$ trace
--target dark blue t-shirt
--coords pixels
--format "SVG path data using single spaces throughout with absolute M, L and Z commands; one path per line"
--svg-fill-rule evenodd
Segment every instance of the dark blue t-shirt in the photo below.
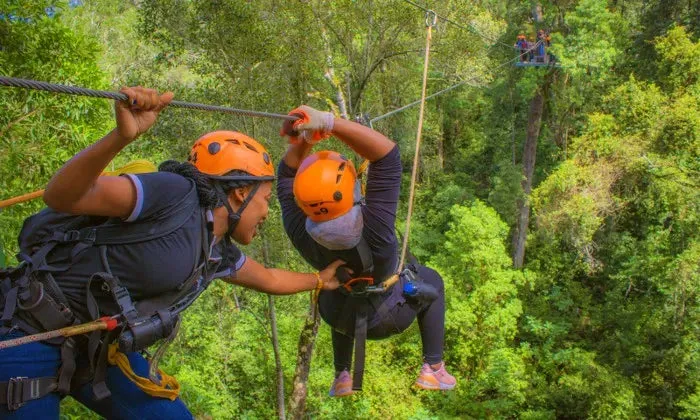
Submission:
M 395 272 L 398 264 L 398 244 L 394 228 L 399 196 L 402 168 L 398 146 L 395 146 L 386 156 L 370 164 L 366 186 L 365 203 L 362 207 L 363 221 L 363 238 L 367 241 L 372 253 L 374 268 L 373 277 L 383 280 Z M 305 228 L 306 216 L 296 202 L 293 193 L 293 182 L 297 171 L 287 166 L 282 159 L 279 165 L 278 172 L 277 192 L 281 207 L 285 231 L 295 247 L 306 261 L 316 269 L 321 270 L 338 258 L 336 254 L 314 241 Z
M 197 258 L 200 254 L 202 219 L 197 202 L 196 209 L 184 225 L 167 235 L 147 241 L 124 245 L 107 245 L 107 258 L 112 272 L 129 291 L 132 299 L 136 301 L 173 291 L 189 277 L 198 263 Z M 136 203 L 133 211 L 126 220 L 118 223 L 142 223 L 157 222 L 182 201 L 195 186 L 193 182 L 179 175 L 167 172 L 128 175 L 136 190 Z M 54 277 L 74 310 L 86 316 L 86 285 L 93 273 L 105 271 L 101 261 L 98 247 L 91 247 L 78 255 L 67 271 L 54 273 Z M 220 265 L 218 278 L 234 274 L 245 263 L 245 256 L 235 245 L 231 245 L 226 254 L 226 260 Z M 48 262 L 65 258 L 72 249 L 72 245 L 61 245 L 49 255 Z M 98 303 L 113 309 L 112 298 L 103 294 L 96 296 Z M 223 241 L 213 247 L 213 256 L 220 256 Z M 191 199 L 198 200 L 195 193 Z

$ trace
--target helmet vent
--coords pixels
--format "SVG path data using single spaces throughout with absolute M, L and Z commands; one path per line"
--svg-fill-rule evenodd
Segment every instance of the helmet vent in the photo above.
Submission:
M 208 148 L 208 152 L 213 155 L 219 152 L 221 148 L 221 147 L 220 143 L 216 142 L 213 142 L 209 144 Z
M 225 141 L 230 142 L 234 144 L 240 145 L 240 142 L 238 140 L 234 139 L 228 139 Z
M 252 151 L 257 152 L 257 149 L 253 146 L 246 142 L 243 142 L 243 145 L 248 148 L 248 149 Z

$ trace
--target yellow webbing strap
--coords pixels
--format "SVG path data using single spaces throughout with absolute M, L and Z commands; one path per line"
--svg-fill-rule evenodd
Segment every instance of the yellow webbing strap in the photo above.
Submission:
M 109 364 L 118 366 L 125 376 L 139 388 L 147 394 L 155 397 L 166 398 L 174 401 L 178 396 L 180 392 L 180 387 L 176 378 L 167 374 L 160 370 L 158 372 L 161 378 L 161 385 L 157 385 L 147 378 L 139 376 L 132 370 L 130 363 L 126 355 L 118 350 L 118 345 L 115 343 L 109 345 L 108 354 L 108 360 Z
M 358 169 L 358 173 L 364 173 L 364 172 L 368 167 L 370 162 L 366 159 L 359 165 Z
M 366 194 L 366 183 L 367 181 L 365 175 L 367 170 L 370 163 L 370 161 L 366 159 L 364 159 L 362 163 L 359 166 L 357 171 L 358 175 L 358 177 L 362 179 L 361 184 L 361 192 L 363 196 Z

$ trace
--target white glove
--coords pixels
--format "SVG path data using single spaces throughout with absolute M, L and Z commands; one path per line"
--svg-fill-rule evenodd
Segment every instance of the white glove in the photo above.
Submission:
M 306 105 L 302 105 L 289 113 L 303 116 L 293 123 L 293 129 L 300 133 L 300 137 L 304 139 L 307 143 L 314 144 L 326 138 L 330 137 L 334 124 L 335 117 L 332 113 L 328 112 L 319 111 Z

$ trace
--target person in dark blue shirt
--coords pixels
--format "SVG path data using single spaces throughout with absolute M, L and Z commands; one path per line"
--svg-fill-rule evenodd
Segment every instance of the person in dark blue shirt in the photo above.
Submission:
M 274 177 L 274 166 L 265 148 L 253 139 L 238 132 L 220 131 L 204 135 L 194 144 L 187 163 L 165 162 L 158 173 L 118 176 L 99 176 L 115 156 L 154 124 L 159 113 L 173 98 L 172 92 L 160 95 L 154 90 L 137 87 L 122 89 L 129 99 L 115 104 L 117 127 L 103 138 L 71 158 L 51 179 L 44 194 L 45 203 L 51 208 L 27 219 L 23 233 L 41 231 L 42 226 L 32 226 L 41 217 L 86 223 L 88 231 L 108 226 L 123 231 L 137 230 L 149 238 L 91 247 L 65 238 L 44 255 L 45 244 L 30 246 L 24 235 L 20 235 L 23 264 L 11 273 L 0 271 L 0 341 L 19 337 L 36 331 L 23 330 L 56 322 L 30 310 L 54 302 L 60 316 L 71 317 L 67 325 L 90 321 L 98 316 L 122 316 L 131 303 L 124 300 L 124 288 L 137 308 L 142 304 L 156 305 L 161 297 L 176 296 L 185 285 L 201 293 L 202 282 L 215 278 L 271 294 L 289 294 L 311 290 L 333 290 L 339 286 L 335 273 L 341 261 L 332 262 L 315 273 L 299 273 L 265 267 L 242 253 L 234 243 L 250 244 L 267 215 Z M 60 346 L 39 342 L 0 350 L 0 418 L 58 418 L 61 382 L 68 365 L 89 365 L 90 341 L 74 360 L 64 358 L 66 339 Z M 104 382 L 112 395 L 100 400 L 93 399 L 94 384 L 74 378 L 74 386 L 63 391 L 106 418 L 192 418 L 191 414 L 175 393 L 170 399 L 151 396 L 128 379 L 117 366 L 109 366 Z M 148 363 L 138 352 L 125 354 L 137 375 L 148 376 Z M 95 279 L 108 277 L 112 280 L 93 291 L 90 285 Z M 158 234 L 176 216 L 181 220 L 175 228 Z M 47 296 L 50 285 L 55 285 L 49 300 Z M 47 232 L 48 238 L 56 238 L 55 232 Z M 40 293 L 32 293 L 40 282 Z M 25 294 L 37 302 L 23 300 Z M 156 317 L 168 315 L 158 310 Z
M 522 62 L 526 62 L 528 53 L 527 50 L 528 48 L 528 44 L 525 35 L 521 34 L 517 35 L 517 40 L 515 46 L 517 50 L 518 48 L 520 55 L 520 61 Z
M 332 114 L 303 106 L 289 113 L 301 118 L 293 123 L 285 123 L 281 133 L 290 136 L 290 145 L 279 165 L 277 189 L 285 230 L 296 249 L 311 266 L 320 268 L 339 258 L 343 259 L 354 277 L 371 277 L 375 285 L 383 282 L 399 271 L 399 255 L 395 224 L 402 170 L 398 146 L 380 133 L 354 122 L 334 118 Z M 445 306 L 443 281 L 439 274 L 430 268 L 415 264 L 419 277 L 437 291 L 437 299 L 427 303 L 408 299 L 402 294 L 403 276 L 387 293 L 368 296 L 369 309 L 367 327 L 367 338 L 380 339 L 404 331 L 417 317 L 423 345 L 423 365 L 416 385 L 425 389 L 452 389 L 457 381 L 445 369 L 443 358 L 444 320 Z M 352 358 L 354 323 L 353 307 L 347 303 L 350 297 L 340 289 L 321 292 L 319 300 L 321 317 L 333 328 L 332 335 L 336 375 L 330 391 L 332 397 L 352 394 L 353 381 L 349 373 Z M 311 154 L 312 145 L 331 135 L 343 141 L 359 155 L 370 161 L 365 196 L 361 195 L 359 183 L 352 162 L 336 152 L 323 151 Z M 371 268 L 358 255 L 368 248 L 371 255 Z

